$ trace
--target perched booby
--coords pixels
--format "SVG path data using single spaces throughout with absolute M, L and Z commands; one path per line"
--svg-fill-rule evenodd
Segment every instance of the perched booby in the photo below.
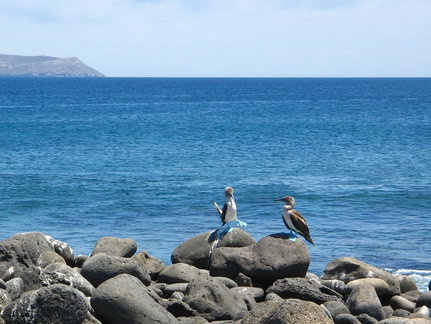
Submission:
M 238 226 L 243 227 L 248 225 L 244 222 L 237 220 L 237 209 L 235 201 L 233 194 L 234 191 L 232 187 L 225 187 L 225 203 L 222 210 L 215 201 L 214 203 L 222 221 L 222 226 L 227 225 L 224 230 L 224 232 L 228 232 L 231 230 L 231 226 Z
M 293 241 L 296 239 L 297 234 L 301 235 L 310 243 L 314 245 L 313 241 L 309 234 L 309 229 L 303 216 L 292 207 L 295 205 L 295 199 L 290 196 L 286 196 L 281 198 L 273 200 L 276 201 L 282 201 L 286 203 L 282 209 L 282 217 L 285 225 L 289 229 L 295 233 Z

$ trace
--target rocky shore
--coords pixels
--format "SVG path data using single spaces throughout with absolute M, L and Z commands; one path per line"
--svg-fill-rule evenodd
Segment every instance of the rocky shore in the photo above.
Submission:
M 235 228 L 220 239 L 212 232 L 203 233 L 189 239 L 175 249 L 172 254 L 172 265 L 167 265 L 143 251 L 138 252 L 135 240 L 110 237 L 103 237 L 98 240 L 90 256 L 75 255 L 69 245 L 39 232 L 17 234 L 0 242 L 0 323 L 83 323 L 87 324 L 162 323 L 184 323 L 188 324 L 221 323 L 252 324 L 256 323 L 345 324 L 373 323 L 396 324 L 430 323 L 431 291 L 421 293 L 412 279 L 407 276 L 395 276 L 353 257 L 344 257 L 329 262 L 320 277 L 308 272 L 310 258 L 306 244 L 299 237 L 294 243 L 283 233 L 270 235 L 257 242 L 245 231 Z

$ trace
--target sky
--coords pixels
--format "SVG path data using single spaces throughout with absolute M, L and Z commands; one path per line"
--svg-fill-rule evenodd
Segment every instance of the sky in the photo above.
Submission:
M 431 0 L 92 0 L 0 0 L 0 54 L 29 55 L 45 55 L 59 57 L 77 57 L 86 64 L 110 77 L 431 77 Z

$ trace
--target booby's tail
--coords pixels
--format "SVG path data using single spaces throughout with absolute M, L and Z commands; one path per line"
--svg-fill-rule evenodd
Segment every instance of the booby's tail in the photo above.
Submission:
M 304 235 L 304 237 L 307 241 L 313 245 L 315 245 L 310 235 Z

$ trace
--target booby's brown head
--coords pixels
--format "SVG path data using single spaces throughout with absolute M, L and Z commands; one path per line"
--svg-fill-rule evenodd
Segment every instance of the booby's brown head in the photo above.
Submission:
M 282 201 L 289 205 L 293 207 L 295 204 L 295 199 L 291 196 L 287 196 L 277 199 L 273 200 L 276 201 Z

